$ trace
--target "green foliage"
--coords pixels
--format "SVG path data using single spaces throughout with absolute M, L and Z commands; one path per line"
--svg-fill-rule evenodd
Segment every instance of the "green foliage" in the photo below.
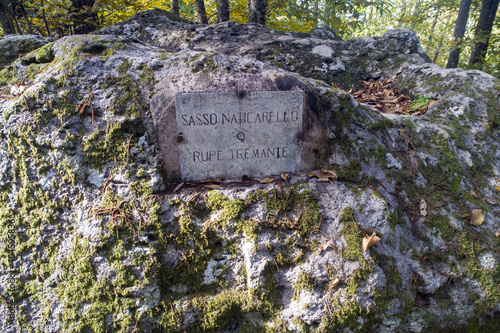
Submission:
M 410 106 L 410 110 L 417 110 L 425 108 L 433 99 L 431 98 L 420 95 L 419 94 L 416 98 L 411 101 Z

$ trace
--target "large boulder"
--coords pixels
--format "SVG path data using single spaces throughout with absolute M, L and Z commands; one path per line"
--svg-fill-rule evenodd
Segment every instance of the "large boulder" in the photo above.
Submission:
M 3 332 L 157 331 L 262 332 L 310 331 L 323 332 L 426 332 L 476 330 L 494 331 L 500 323 L 500 167 L 500 81 L 480 71 L 448 70 L 429 63 L 413 31 L 393 29 L 382 36 L 343 41 L 313 35 L 276 31 L 262 26 L 229 22 L 209 26 L 174 20 L 176 16 L 154 9 L 91 35 L 67 36 L 23 56 L 1 71 L 0 104 L 0 228 L 1 232 L 0 323 Z M 247 177 L 214 183 L 184 182 L 167 166 L 176 158 L 174 146 L 165 145 L 165 129 L 172 125 L 175 93 L 195 91 L 238 91 L 240 83 L 247 90 L 304 91 L 305 126 L 304 151 L 314 163 L 291 175 L 274 175 L 272 184 Z M 422 116 L 383 114 L 357 102 L 343 89 L 357 88 L 361 79 L 386 79 L 391 77 L 401 92 L 436 100 Z M 307 175 L 313 168 L 334 170 L 339 178 L 324 182 Z M 380 241 L 364 251 L 361 244 L 375 232 Z

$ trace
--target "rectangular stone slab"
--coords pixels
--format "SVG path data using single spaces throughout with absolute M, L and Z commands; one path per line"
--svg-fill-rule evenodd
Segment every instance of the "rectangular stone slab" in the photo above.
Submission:
M 302 131 L 303 111 L 303 91 L 266 91 L 264 92 L 248 92 L 239 95 L 235 92 L 207 93 L 178 93 L 175 97 L 177 128 L 182 141 L 178 143 L 179 151 L 181 178 L 185 180 L 220 179 L 236 179 L 246 175 L 250 177 L 258 177 L 278 174 L 282 172 L 298 172 L 300 167 L 301 153 L 300 140 L 296 137 Z

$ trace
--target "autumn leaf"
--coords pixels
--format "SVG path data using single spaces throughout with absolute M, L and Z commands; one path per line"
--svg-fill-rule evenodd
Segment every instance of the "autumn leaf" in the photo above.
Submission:
M 374 245 L 380 241 L 380 239 L 376 234 L 374 231 L 371 236 L 367 236 L 363 238 L 362 244 L 363 252 L 366 252 L 370 247 Z
M 499 237 L 500 236 L 500 232 L 498 231 L 496 231 L 495 234 L 496 237 Z
M 424 199 L 421 199 L 420 206 L 420 214 L 425 217 L 426 215 L 427 217 L 427 205 Z
M 281 175 L 280 175 L 283 180 L 286 181 L 289 179 L 289 174 L 287 173 L 281 173 Z
M 212 184 L 205 184 L 204 186 L 211 189 L 219 189 L 220 187 L 220 185 Z
M 261 180 L 260 181 L 260 182 L 266 184 L 274 182 L 274 179 L 272 178 L 265 178 Z
M 477 199 L 478 198 L 476 193 L 474 192 L 476 191 L 471 190 L 470 193 L 473 197 Z
M 471 215 L 467 213 L 464 214 L 460 217 L 464 218 L 472 216 Z
M 479 225 L 483 224 L 485 218 L 483 214 L 481 209 L 476 209 L 472 210 L 472 215 L 470 221 L 470 223 L 476 226 L 481 226 Z
M 318 181 L 323 181 L 336 180 L 337 178 L 337 176 L 335 172 L 330 170 L 322 169 L 320 170 L 316 170 L 309 172 L 308 176 L 311 177 L 317 177 L 318 179 Z
M 500 191 L 500 186 L 496 186 L 496 190 Z

